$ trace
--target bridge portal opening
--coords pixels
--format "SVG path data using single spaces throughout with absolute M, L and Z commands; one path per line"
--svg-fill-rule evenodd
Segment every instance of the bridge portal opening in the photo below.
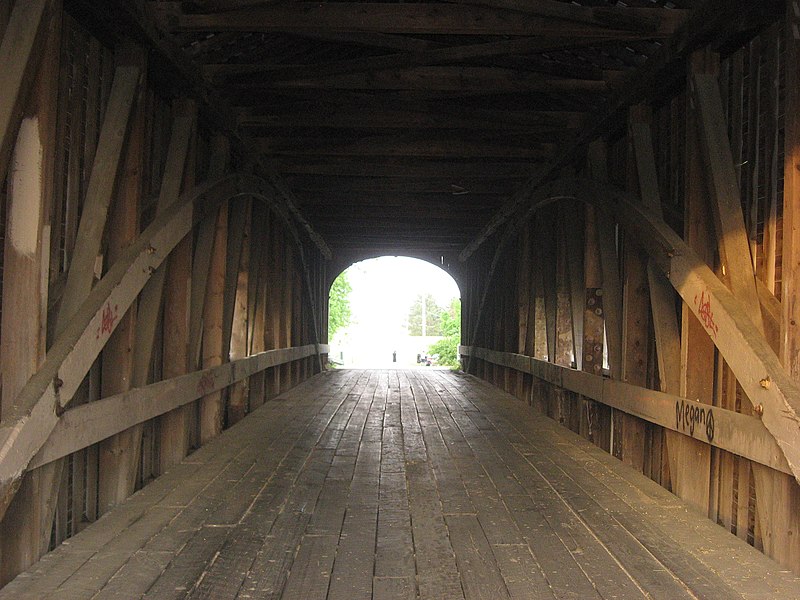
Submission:
M 397 256 L 383 256 L 354 263 L 335 279 L 330 290 L 328 330 L 331 348 L 329 359 L 332 367 L 363 368 L 449 368 L 458 366 L 457 346 L 460 342 L 461 322 L 461 295 L 457 282 L 443 268 L 420 259 Z

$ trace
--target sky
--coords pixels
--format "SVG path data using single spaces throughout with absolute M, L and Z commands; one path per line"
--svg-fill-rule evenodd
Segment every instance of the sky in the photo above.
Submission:
M 410 348 L 406 342 L 407 334 L 404 326 L 410 308 L 417 295 L 431 293 L 439 305 L 446 307 L 453 298 L 460 298 L 460 293 L 457 284 L 443 269 L 421 260 L 405 257 L 382 257 L 356 263 L 347 270 L 348 279 L 352 287 L 350 298 L 352 317 L 350 332 L 349 354 L 351 359 L 366 366 L 374 366 L 381 363 L 395 351 L 399 353 L 399 361 L 407 362 L 408 356 L 424 349 Z

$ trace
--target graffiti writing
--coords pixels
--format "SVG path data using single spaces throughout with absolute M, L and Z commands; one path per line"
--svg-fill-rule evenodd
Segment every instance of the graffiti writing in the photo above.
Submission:
M 197 391 L 198 395 L 204 396 L 214 390 L 215 384 L 214 377 L 212 373 L 207 373 L 197 382 Z
M 707 297 L 704 290 L 699 297 L 695 296 L 694 301 L 695 305 L 697 306 L 700 319 L 703 324 L 711 333 L 715 338 L 719 329 L 714 320 L 714 315 L 711 306 L 711 299 L 710 295 Z
M 689 435 L 694 435 L 695 427 L 705 427 L 705 433 L 708 441 L 712 443 L 714 436 L 714 417 L 712 409 L 700 406 L 695 403 L 680 400 L 676 402 L 676 427 L 679 431 L 686 432 L 688 431 Z
M 109 334 L 113 331 L 114 325 L 118 318 L 118 305 L 114 305 L 113 310 L 109 302 L 107 302 L 101 313 L 101 322 L 96 332 L 96 339 L 99 339 L 103 335 Z

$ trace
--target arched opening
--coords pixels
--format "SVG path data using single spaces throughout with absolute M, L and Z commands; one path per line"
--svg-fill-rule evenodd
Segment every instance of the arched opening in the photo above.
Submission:
M 461 316 L 461 293 L 454 278 L 438 266 L 420 259 L 398 256 L 383 256 L 354 263 L 336 278 L 329 289 L 328 338 L 331 348 L 329 359 L 332 367 L 373 368 L 453 367 L 458 365 L 457 346 L 460 340 Z

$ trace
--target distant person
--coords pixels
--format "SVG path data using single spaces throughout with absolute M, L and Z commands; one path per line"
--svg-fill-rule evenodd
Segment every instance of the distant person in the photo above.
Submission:
M 396 351 L 393 351 L 392 355 L 393 363 L 396 363 L 397 361 L 397 355 Z

